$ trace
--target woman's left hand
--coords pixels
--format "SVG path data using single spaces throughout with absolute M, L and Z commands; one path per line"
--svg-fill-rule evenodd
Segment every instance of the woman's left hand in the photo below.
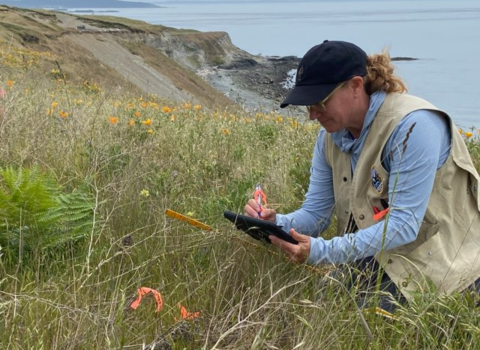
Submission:
M 310 251 L 310 237 L 297 232 L 292 228 L 290 232 L 291 237 L 295 239 L 298 243 L 297 245 L 289 243 L 275 236 L 271 235 L 269 237 L 271 243 L 281 249 L 287 256 L 290 260 L 296 263 L 304 263 L 308 259 Z

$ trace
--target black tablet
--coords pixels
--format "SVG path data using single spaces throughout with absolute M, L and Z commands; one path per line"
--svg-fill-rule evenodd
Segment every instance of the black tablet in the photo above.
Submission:
M 237 228 L 238 229 L 243 231 L 252 237 L 258 240 L 262 240 L 268 243 L 271 243 L 268 237 L 269 235 L 273 235 L 286 241 L 293 244 L 298 244 L 298 242 L 294 239 L 279 226 L 271 222 L 239 214 L 229 211 L 224 211 L 224 216 L 233 223 L 234 223 Z

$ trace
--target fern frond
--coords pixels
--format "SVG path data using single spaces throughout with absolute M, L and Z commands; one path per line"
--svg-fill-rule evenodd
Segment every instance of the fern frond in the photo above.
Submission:
M 75 242 L 90 234 L 93 226 L 94 208 L 94 201 L 91 195 L 85 190 L 80 190 L 70 193 L 63 193 L 60 187 L 51 174 L 41 171 L 36 167 L 29 169 L 25 168 L 15 169 L 11 167 L 4 169 L 0 168 L 0 223 L 0 244 L 12 257 L 20 251 L 27 252 L 37 250 L 42 251 L 59 247 L 69 242 Z

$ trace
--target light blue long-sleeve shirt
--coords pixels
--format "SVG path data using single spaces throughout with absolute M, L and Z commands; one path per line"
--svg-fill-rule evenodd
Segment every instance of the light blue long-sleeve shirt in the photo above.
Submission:
M 395 193 L 395 210 L 390 211 L 384 246 L 388 250 L 411 242 L 415 240 L 426 211 L 437 170 L 444 164 L 450 152 L 451 136 L 448 121 L 438 113 L 426 110 L 418 110 L 406 116 L 396 127 L 387 142 L 382 154 L 383 166 L 389 173 L 389 199 Z M 333 185 L 332 170 L 327 161 L 323 148 L 325 131 L 321 129 L 315 146 L 311 169 L 310 182 L 305 201 L 299 210 L 285 215 L 277 214 L 276 222 L 288 233 L 291 227 L 300 232 L 311 236 L 311 247 L 308 263 L 312 264 L 327 263 L 344 263 L 374 255 L 381 250 L 384 221 L 379 222 L 371 227 L 328 240 L 317 236 L 328 227 L 335 204 Z M 344 152 L 350 153 L 352 172 L 354 172 L 371 125 L 386 96 L 384 92 L 372 93 L 369 109 L 366 115 L 359 139 L 353 139 L 347 129 L 331 134 L 333 142 Z M 416 124 L 408 140 L 408 152 L 399 154 L 404 139 L 413 123 Z M 383 157 L 391 152 L 393 152 L 393 157 Z

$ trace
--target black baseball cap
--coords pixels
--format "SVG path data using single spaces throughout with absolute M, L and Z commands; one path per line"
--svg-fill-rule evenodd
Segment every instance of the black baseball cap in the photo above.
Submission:
M 295 105 L 312 105 L 321 101 L 329 95 L 335 88 L 338 84 L 348 80 L 355 76 L 365 76 L 367 72 L 366 68 L 367 58 L 367 54 L 360 48 L 352 43 L 341 41 L 331 41 L 325 40 L 323 43 L 315 46 L 308 51 L 300 61 L 297 71 L 295 85 L 280 106 L 282 109 L 290 104 Z

